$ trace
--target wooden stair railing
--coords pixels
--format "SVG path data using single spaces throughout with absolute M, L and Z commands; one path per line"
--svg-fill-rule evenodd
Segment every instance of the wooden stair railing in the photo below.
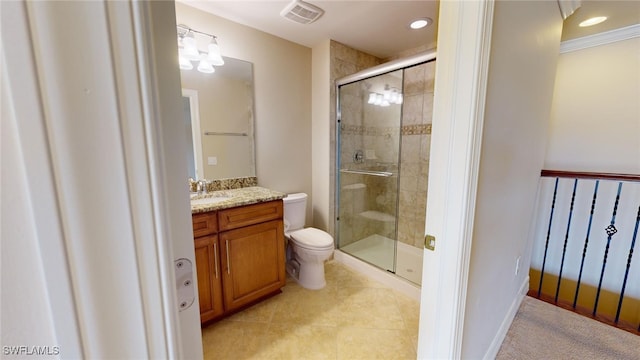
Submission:
M 528 295 L 625 330 L 640 336 L 640 263 L 633 264 L 633 254 L 637 238 L 640 221 L 640 175 L 542 170 L 541 175 L 541 204 L 550 199 L 550 206 L 540 209 L 537 227 L 538 235 L 535 240 L 539 254 L 543 252 L 542 259 L 532 259 L 531 280 Z M 625 296 L 625 291 L 629 290 L 629 284 L 637 297 Z M 594 224 L 607 225 L 599 232 L 594 228 Z M 611 292 L 614 284 L 618 285 L 619 292 Z M 584 274 L 588 274 L 589 280 L 585 281 Z M 577 220 L 579 229 L 574 225 Z M 620 274 L 624 268 L 624 277 Z M 593 262 L 597 257 L 600 262 Z

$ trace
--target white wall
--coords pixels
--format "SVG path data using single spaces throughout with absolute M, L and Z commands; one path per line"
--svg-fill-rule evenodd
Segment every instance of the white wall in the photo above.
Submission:
M 330 97 L 332 84 L 330 80 L 330 54 L 331 40 L 326 40 L 312 48 L 312 96 L 313 100 L 312 109 L 312 168 L 313 190 L 313 226 L 326 230 L 333 220 L 330 215 L 330 183 L 333 179 L 330 158 L 330 149 L 331 143 L 330 136 L 332 124 L 330 114 Z
M 640 174 L 640 37 L 604 45 L 570 52 L 560 55 L 555 87 L 547 152 L 544 165 L 546 169 L 577 171 Z
M 552 93 L 560 42 L 562 20 L 556 2 L 518 1 L 496 1 L 495 7 L 480 166 L 465 315 L 462 352 L 463 358 L 477 358 L 495 355 L 521 298 L 520 289 L 526 283 L 529 252 L 528 235 L 535 204 L 537 185 L 544 158 Z M 517 257 L 522 257 L 519 274 L 515 275 Z
M 31 209 L 24 162 L 19 144 L 15 116 L 6 84 L 7 78 L 3 70 L 2 82 L 1 153 L 2 174 L 1 181 L 2 185 L 0 194 L 1 202 L 1 252 L 1 278 L 0 282 L 2 286 L 0 301 L 1 326 L 0 330 L 1 336 L 0 345 L 5 346 L 50 346 L 52 353 L 60 344 L 56 338 L 50 303 L 33 216 Z
M 312 175 L 311 96 L 311 49 L 277 37 L 199 10 L 181 3 L 176 3 L 177 24 L 184 24 L 197 30 L 216 35 L 223 55 L 251 62 L 254 66 L 256 146 L 256 174 L 260 186 L 283 192 L 304 192 L 312 196 Z M 307 205 L 307 217 L 311 219 L 311 206 Z M 201 103 L 207 100 L 200 98 Z
M 198 91 L 200 130 L 201 134 L 207 131 L 216 132 L 231 132 L 253 134 L 253 85 L 241 79 L 220 76 L 216 73 L 212 74 L 204 74 L 196 70 L 181 70 L 181 84 L 184 89 L 192 89 Z M 198 167 L 202 167 L 205 180 L 251 176 L 254 175 L 253 147 L 252 143 L 253 136 L 213 136 L 201 135 L 202 162 Z M 217 157 L 217 165 L 208 165 L 208 157 Z

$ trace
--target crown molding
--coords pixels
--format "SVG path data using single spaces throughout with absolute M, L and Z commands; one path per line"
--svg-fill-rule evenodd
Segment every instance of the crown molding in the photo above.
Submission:
M 633 38 L 640 37 L 640 24 L 635 24 L 630 26 L 629 26 L 604 32 L 593 35 L 583 37 L 562 42 L 560 48 L 560 53 L 565 53 L 608 44 Z

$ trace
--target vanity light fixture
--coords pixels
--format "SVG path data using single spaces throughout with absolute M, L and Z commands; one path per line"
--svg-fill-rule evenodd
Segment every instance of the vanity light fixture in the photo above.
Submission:
M 369 104 L 386 107 L 392 104 L 403 104 L 403 94 L 396 88 L 392 88 L 387 84 L 384 89 L 382 93 L 370 92 L 367 102 Z
M 593 17 L 583 21 L 579 24 L 579 27 L 586 27 L 595 25 L 604 22 L 608 18 L 604 16 L 600 16 L 598 17 Z
M 189 70 L 193 69 L 193 65 L 186 57 L 181 54 L 179 56 L 179 65 L 180 69 L 185 70 Z
M 190 70 L 194 68 L 192 61 L 198 61 L 197 70 L 204 73 L 211 73 L 215 72 L 214 66 L 219 66 L 224 65 L 224 61 L 222 57 L 216 36 L 198 31 L 181 24 L 177 26 L 179 54 L 179 65 L 181 70 Z M 195 36 L 196 33 L 212 38 L 209 43 L 207 52 L 200 52 L 197 47 Z
M 426 17 L 424 18 L 417 19 L 411 22 L 409 26 L 410 28 L 415 30 L 423 28 L 434 22 L 431 18 Z

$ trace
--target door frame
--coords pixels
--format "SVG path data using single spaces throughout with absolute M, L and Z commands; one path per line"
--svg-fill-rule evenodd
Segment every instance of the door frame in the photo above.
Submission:
M 40 252 L 34 255 L 42 265 L 52 319 L 43 319 L 54 331 L 62 358 L 141 358 L 194 359 L 203 358 L 197 289 L 193 293 L 195 300 L 189 308 L 178 311 L 174 258 L 187 258 L 194 264 L 194 251 L 186 172 L 183 156 L 187 145 L 180 132 L 180 86 L 177 58 L 175 4 L 169 1 L 71 2 L 2 2 L 2 42 L 3 52 L 2 73 L 13 115 L 26 176 L 31 214 L 25 221 L 33 224 Z M 11 289 L 12 296 L 21 296 L 21 289 Z
M 418 339 L 418 358 L 460 358 L 462 351 L 464 320 L 478 178 L 488 72 L 494 4 L 493 0 L 483 1 L 444 1 L 440 3 L 438 47 L 430 160 L 426 223 L 425 233 L 436 237 L 435 250 L 424 249 L 419 332 Z

